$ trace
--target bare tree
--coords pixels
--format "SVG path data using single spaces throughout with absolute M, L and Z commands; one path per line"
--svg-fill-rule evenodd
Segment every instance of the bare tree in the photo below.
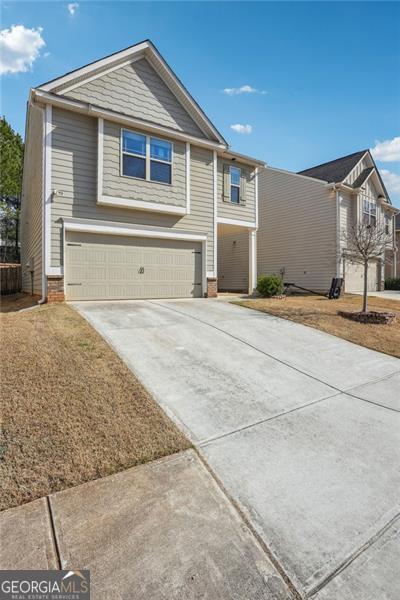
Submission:
M 386 232 L 385 228 L 378 225 L 360 223 L 352 226 L 342 237 L 345 246 L 343 253 L 345 260 L 363 265 L 364 273 L 363 306 L 362 311 L 367 313 L 368 307 L 368 297 L 367 293 L 368 285 L 368 266 L 371 260 L 382 259 L 385 255 L 385 250 L 391 240 L 391 236 Z

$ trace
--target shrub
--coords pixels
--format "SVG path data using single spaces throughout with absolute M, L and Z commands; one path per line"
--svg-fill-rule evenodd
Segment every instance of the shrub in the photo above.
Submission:
M 259 277 L 257 283 L 257 291 L 261 296 L 266 297 L 270 297 L 283 294 L 283 282 L 280 276 L 274 275 L 264 275 Z
M 390 290 L 400 290 L 400 278 L 398 277 L 396 278 L 389 278 L 385 279 L 385 289 Z

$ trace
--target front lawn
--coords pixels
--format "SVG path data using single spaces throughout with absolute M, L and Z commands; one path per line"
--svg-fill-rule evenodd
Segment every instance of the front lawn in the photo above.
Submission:
M 0 509 L 5 509 L 63 489 L 186 449 L 190 446 L 186 438 L 169 419 L 141 384 L 107 344 L 81 316 L 66 304 L 42 306 L 22 313 L 8 313 L 0 315 L 2 353 L 0 361 L 2 434 L 0 441 Z
M 346 295 L 337 300 L 331 300 L 313 295 L 293 295 L 282 299 L 272 298 L 260 298 L 236 302 L 243 306 L 268 313 L 316 328 L 363 346 L 400 358 L 400 301 L 369 297 L 369 310 L 385 310 L 397 313 L 397 322 L 391 325 L 367 325 L 351 321 L 336 314 L 338 310 L 360 311 L 362 307 L 362 296 Z

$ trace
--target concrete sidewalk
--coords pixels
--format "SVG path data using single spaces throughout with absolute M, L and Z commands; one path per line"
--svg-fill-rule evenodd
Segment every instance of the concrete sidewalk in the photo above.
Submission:
M 64 491 L 26 505 L 0 513 L 0 569 L 89 569 L 91 578 L 91 599 L 96 600 L 111 600 L 130 598 L 137 600 L 191 600 L 200 599 L 217 600 L 289 600 L 292 595 L 257 541 L 193 450 L 178 454 Z
M 400 512 L 399 491 L 400 431 L 400 361 L 302 325 L 220 301 L 197 300 L 80 303 L 78 309 L 112 345 L 172 418 L 185 430 L 272 556 L 302 597 L 365 600 L 389 599 L 396 600 L 400 597 L 400 585 L 387 553 L 399 544 L 397 525 Z

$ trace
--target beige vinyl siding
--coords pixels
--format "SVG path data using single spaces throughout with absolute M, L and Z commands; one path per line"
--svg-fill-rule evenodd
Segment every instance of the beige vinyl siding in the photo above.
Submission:
M 146 59 L 140 59 L 81 85 L 73 90 L 64 93 L 65 96 L 90 103 L 94 105 L 165 126 L 199 137 L 206 137 L 182 106 L 176 97 L 150 65 Z
M 222 233 L 218 235 L 218 289 L 222 291 L 248 291 L 249 258 L 249 234 L 248 230 L 241 230 L 237 229 L 236 232 Z
M 323 182 L 270 168 L 261 169 L 259 188 L 259 228 L 257 238 L 258 275 L 280 273 L 280 269 L 285 268 L 284 281 L 316 290 L 327 290 L 336 272 L 336 208 L 335 193 L 326 189 Z
M 42 294 L 42 230 L 43 196 L 42 182 L 43 176 L 42 170 L 43 166 L 42 138 L 43 134 L 43 113 L 41 108 L 33 105 L 29 109 L 27 129 L 27 141 L 25 162 L 26 168 L 24 172 L 21 211 L 21 253 L 22 275 L 22 290 L 31 294 L 32 288 L 32 280 L 30 268 L 26 265 L 33 262 L 34 271 L 33 276 L 33 290 L 35 294 Z
M 172 180 L 171 185 L 143 180 L 122 176 L 121 169 L 121 129 L 126 129 L 115 123 L 104 121 L 103 182 L 103 194 L 110 196 L 168 204 L 184 207 L 186 206 L 186 159 L 185 155 L 186 143 L 169 140 L 173 145 Z M 147 135 L 144 131 L 134 129 L 136 133 Z
M 236 161 L 235 162 L 223 160 L 218 157 L 217 170 L 217 186 L 218 194 L 217 213 L 219 218 L 224 218 L 241 220 L 255 223 L 255 169 L 247 165 L 242 164 Z M 246 181 L 246 190 L 245 205 L 241 204 L 235 204 L 230 202 L 224 201 L 223 174 L 224 164 L 232 165 L 241 169 L 242 176 Z
M 62 217 L 94 219 L 119 223 L 126 223 L 186 230 L 207 234 L 207 270 L 213 270 L 213 152 L 191 145 L 191 213 L 182 217 L 137 210 L 97 205 L 97 119 L 88 116 L 54 108 L 53 113 L 52 160 L 52 188 L 61 191 L 63 195 L 54 195 L 51 213 L 52 219 L 52 267 L 63 266 L 62 245 Z

